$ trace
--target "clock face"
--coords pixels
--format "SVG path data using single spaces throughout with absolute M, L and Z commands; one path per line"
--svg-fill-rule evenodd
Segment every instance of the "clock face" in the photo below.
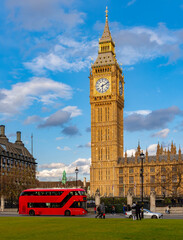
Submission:
M 122 83 L 123 82 L 119 81 L 119 93 L 122 97 L 123 92 L 123 88 Z
M 109 84 L 110 84 L 108 79 L 104 78 L 99 79 L 96 83 L 96 87 L 95 85 L 97 91 L 100 93 L 102 93 L 106 92 L 109 88 Z

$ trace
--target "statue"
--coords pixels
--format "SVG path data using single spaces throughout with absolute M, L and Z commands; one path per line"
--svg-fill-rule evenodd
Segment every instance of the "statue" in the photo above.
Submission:
M 63 172 L 62 180 L 62 184 L 64 184 L 65 185 L 67 181 L 67 179 L 65 169 Z

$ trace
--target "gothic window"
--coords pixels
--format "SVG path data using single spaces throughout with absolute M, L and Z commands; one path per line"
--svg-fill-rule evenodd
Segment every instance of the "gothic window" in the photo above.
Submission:
M 98 141 L 100 141 L 100 129 L 98 129 Z
M 134 171 L 134 169 L 133 168 L 129 168 L 129 173 L 133 173 Z
M 172 166 L 172 171 L 175 172 L 177 171 L 177 166 Z
M 102 141 L 102 130 L 101 128 L 100 135 L 100 141 Z
M 122 187 L 120 187 L 119 190 L 119 195 L 122 196 L 124 191 Z
M 155 176 L 153 175 L 151 176 L 150 177 L 150 183 L 155 183 Z
M 150 170 L 150 172 L 155 172 L 155 167 L 151 167 Z
M 134 178 L 135 177 L 131 176 L 129 178 L 129 184 L 135 183 L 134 182 Z
M 161 172 L 166 172 L 166 168 L 165 167 L 161 167 Z
M 123 177 L 119 177 L 119 184 L 123 184 Z
M 110 158 L 110 152 L 109 147 L 106 147 L 106 160 L 109 160 Z
M 161 183 L 165 183 L 166 181 L 166 177 L 167 176 L 163 175 L 161 177 Z
M 100 160 L 100 148 L 98 148 L 98 160 Z
M 108 169 L 108 178 L 110 181 L 110 169 Z
M 119 168 L 119 174 L 123 174 L 123 168 Z

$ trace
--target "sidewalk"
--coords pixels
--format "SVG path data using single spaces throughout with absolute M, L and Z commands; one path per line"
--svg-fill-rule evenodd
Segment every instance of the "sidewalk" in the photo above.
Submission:
M 4 209 L 4 211 L 0 211 L 0 215 L 18 215 L 19 213 L 18 214 L 17 209 Z

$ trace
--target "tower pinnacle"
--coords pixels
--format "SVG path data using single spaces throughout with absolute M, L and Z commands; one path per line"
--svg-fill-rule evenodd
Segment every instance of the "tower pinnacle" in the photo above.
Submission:
M 105 10 L 106 16 L 106 20 L 108 20 L 108 7 L 106 5 L 106 12 Z

